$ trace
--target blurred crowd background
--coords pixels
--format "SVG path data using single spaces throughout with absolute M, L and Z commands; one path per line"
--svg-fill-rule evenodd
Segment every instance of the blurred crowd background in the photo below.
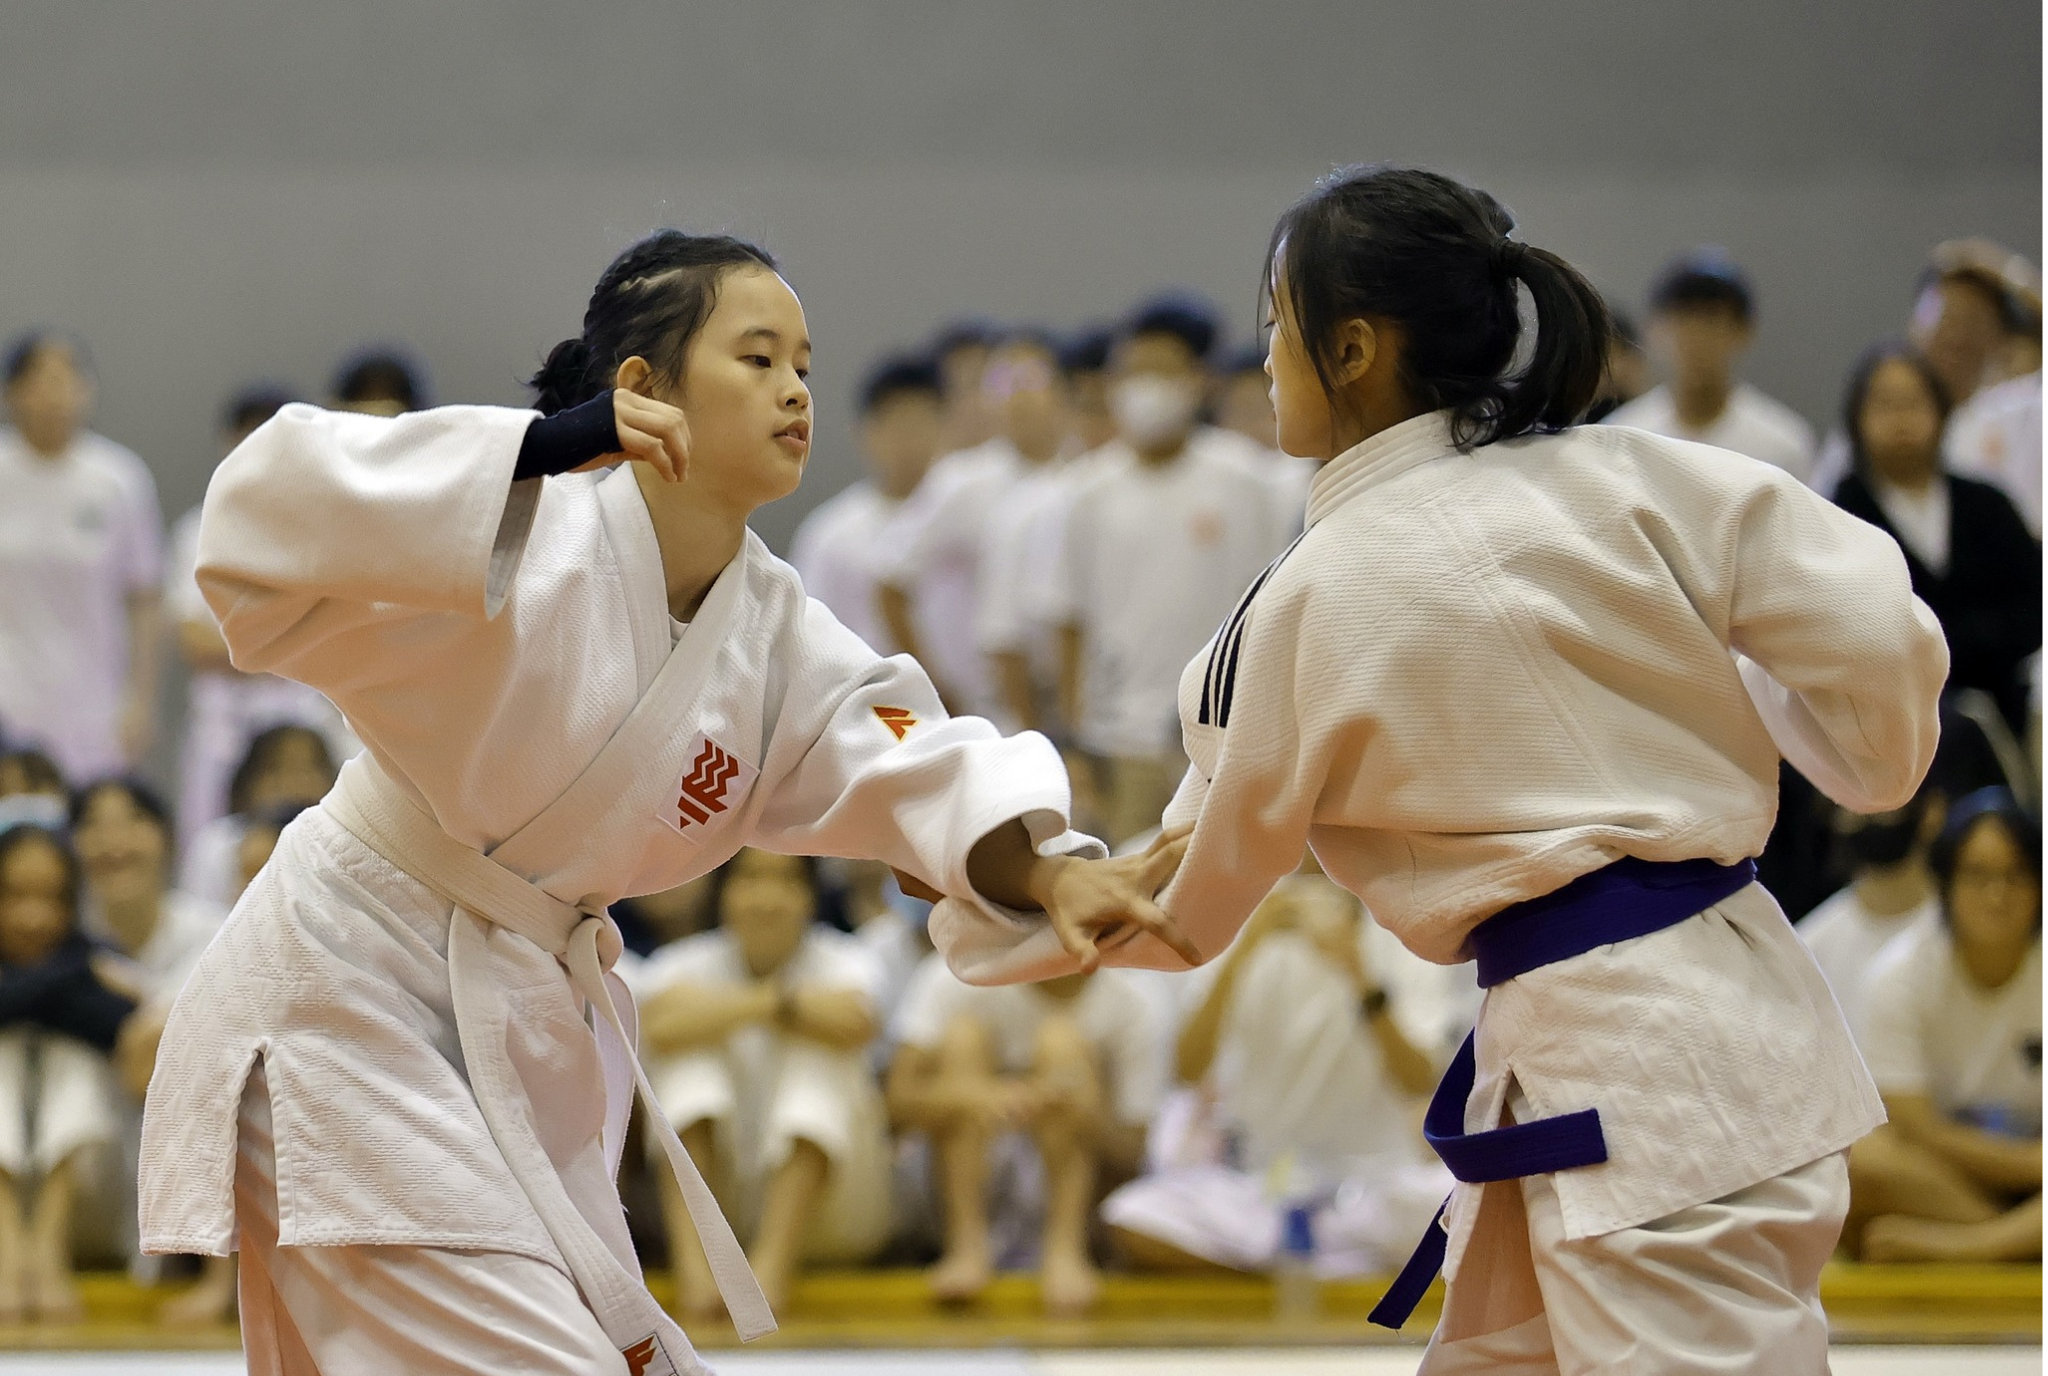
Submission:
M 1177 678 L 1254 576 L 1299 531 L 1314 468 L 1276 452 L 1257 324 L 1259 254 L 1274 215 L 1334 160 L 1421 160 L 1470 177 L 1521 212 L 1522 236 L 1585 267 L 1622 319 L 1596 420 L 1710 442 L 1779 466 L 1897 539 L 1955 657 L 1937 769 L 1911 807 L 1870 820 L 1842 814 L 1789 770 L 1764 876 L 1814 948 L 1886 1093 L 1894 1124 L 1859 1149 L 1848 1253 L 1873 1261 L 2040 1256 L 2039 657 L 2041 634 L 2040 12 L 2021 5 L 1873 5 L 1843 18 L 1758 4 L 1642 18 L 1576 0 L 1517 15 L 1464 3 L 1365 16 L 1332 2 L 1196 14 L 1165 5 L 621 7 L 614 26 L 533 8 L 356 6 L 280 30 L 254 6 L 207 0 L 196 21 L 132 4 L 91 18 L 41 4 L 10 13 L 0 59 L 0 378 L 0 1321 L 75 1316 L 77 1264 L 199 1282 L 167 1293 L 166 1323 L 213 1322 L 232 1308 L 231 1266 L 132 1257 L 135 1124 L 169 999 L 273 844 L 357 744 L 317 693 L 234 671 L 192 578 L 198 501 L 217 458 L 289 399 L 391 415 L 446 402 L 509 403 L 609 252 L 656 222 L 758 236 L 781 257 L 811 316 L 820 422 L 804 489 L 761 521 L 813 594 L 880 650 L 916 654 L 953 708 L 1044 731 L 1067 753 L 1082 822 L 1117 844 L 1142 840 L 1178 781 Z M 1086 1312 L 1105 1268 L 1373 1275 L 1396 1267 L 1449 1184 L 1419 1140 L 1419 1106 L 1478 1008 L 1470 972 L 1422 965 L 1305 861 L 1222 960 L 1190 977 L 1111 972 L 1021 989 L 969 990 L 930 957 L 922 910 L 882 869 L 746 853 L 705 881 L 619 906 L 654 1081 L 777 1295 L 805 1265 L 927 1265 L 939 1299 L 970 1301 L 999 1269 L 1037 1270 L 1049 1311 Z M 717 1305 L 701 1255 L 635 1160 L 635 1228 L 699 1317 Z

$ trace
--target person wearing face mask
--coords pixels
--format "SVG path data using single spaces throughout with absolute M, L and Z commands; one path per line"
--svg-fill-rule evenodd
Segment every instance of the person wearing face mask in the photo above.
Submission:
M 1939 908 L 1926 852 L 1941 826 L 1947 803 L 1940 789 L 1926 787 L 1904 808 L 1867 816 L 1836 808 L 1833 831 L 1853 863 L 1851 882 L 1808 914 L 1796 927 L 1826 978 L 1853 1033 L 1862 1036 L 1863 984 L 1872 960 L 1890 940 L 1915 925 L 1935 919 Z
M 1938 617 L 1953 658 L 1946 690 L 1977 689 L 1989 694 L 2016 735 L 2024 731 L 2029 707 L 2025 663 L 2041 646 L 2042 594 L 2041 546 L 2010 499 L 1993 485 L 1945 471 L 1940 440 L 1951 409 L 1945 383 L 1929 359 L 1908 343 L 1882 342 L 1863 355 L 1852 375 L 1843 412 L 1854 465 L 1833 494 L 1838 506 L 1892 535 L 1905 554 L 1915 593 Z
M 812 859 L 746 849 L 714 874 L 711 901 L 719 926 L 664 947 L 649 958 L 634 981 L 642 1001 L 642 1052 L 661 1103 L 706 1176 L 719 1181 L 770 1303 L 781 1307 L 799 1261 L 856 1262 L 870 1258 L 887 1240 L 890 1224 L 889 1154 L 881 1092 L 863 1053 L 879 1031 L 884 971 L 863 943 L 818 921 L 822 892 L 818 864 Z M 680 1194 L 671 1184 L 663 1189 L 664 1214 L 685 1316 L 702 1317 L 719 1311 L 718 1291 Z
M 1199 422 L 1217 321 L 1206 303 L 1171 294 L 1141 305 L 1124 327 L 1112 352 L 1110 403 L 1119 437 L 1090 458 L 1068 501 L 1049 598 L 1060 629 L 1060 712 L 1096 775 L 1104 828 L 1114 845 L 1155 827 L 1184 770 L 1176 703 L 1180 672 L 1249 584 L 1286 544 L 1290 522 L 1260 466 L 1246 457 L 1246 441 Z

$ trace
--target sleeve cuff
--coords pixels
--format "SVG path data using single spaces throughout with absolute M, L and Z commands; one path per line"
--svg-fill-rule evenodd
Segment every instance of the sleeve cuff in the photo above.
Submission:
M 566 473 L 604 455 L 619 452 L 620 446 L 612 391 L 606 390 L 588 401 L 532 423 L 524 435 L 514 470 L 514 481 Z

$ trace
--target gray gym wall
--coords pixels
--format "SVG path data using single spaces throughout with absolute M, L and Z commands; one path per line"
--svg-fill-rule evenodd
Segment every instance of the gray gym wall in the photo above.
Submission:
M 2037 255 L 2041 221 L 2041 9 L 2027 0 L 1867 0 L 1860 4 L 1295 0 L 1204 4 L 1125 0 L 834 0 L 696 4 L 360 0 L 339 4 L 12 0 L 0 10 L 0 331 L 54 321 L 86 335 L 102 367 L 99 427 L 152 462 L 170 516 L 198 500 L 214 459 L 217 403 L 240 382 L 277 377 L 317 395 L 342 351 L 371 340 L 405 341 L 426 361 L 439 399 L 517 403 L 520 377 L 578 321 L 586 290 L 610 254 L 661 223 L 755 235 L 781 256 L 809 309 L 822 425 L 806 487 L 757 523 L 778 547 L 807 508 L 855 475 L 849 399 L 864 362 L 961 311 L 1064 325 L 1112 316 L 1140 291 L 1184 283 L 1214 294 L 1249 338 L 1259 257 L 1276 212 L 1332 162 L 1392 158 L 1438 165 L 1494 190 L 1519 213 L 1528 240 L 1564 252 L 1630 306 L 1663 257 L 1702 240 L 1727 244 L 1757 277 L 1763 316 L 1751 376 L 1825 425 L 1849 358 L 1872 337 L 1900 327 L 1921 256 L 1941 237 L 1982 232 Z

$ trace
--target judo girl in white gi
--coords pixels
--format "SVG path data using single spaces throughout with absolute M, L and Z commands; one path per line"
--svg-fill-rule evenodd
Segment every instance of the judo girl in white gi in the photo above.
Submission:
M 947 715 L 913 661 L 881 659 L 831 617 L 745 526 L 751 511 L 795 488 L 810 447 L 809 338 L 802 307 L 765 253 L 741 242 L 664 231 L 628 249 L 599 280 L 580 336 L 557 347 L 535 381 L 542 412 L 456 406 L 390 419 L 288 407 L 229 456 L 210 484 L 197 575 L 239 669 L 280 673 L 326 692 L 366 743 L 324 801 L 293 822 L 184 990 L 166 1029 L 145 1119 L 140 1209 L 146 1249 L 217 1254 L 240 1245 L 244 1336 L 254 1372 L 693 1372 L 705 1369 L 642 1284 L 614 1184 L 638 1068 L 630 999 L 608 969 L 620 946 L 605 906 L 619 897 L 671 889 L 747 846 L 885 860 L 923 884 L 988 905 L 992 922 L 1046 909 L 1079 949 L 1112 923 L 1142 922 L 1180 942 L 1149 898 L 1178 856 L 1081 863 L 1097 844 L 1066 831 L 1066 776 L 1050 743 Z M 737 1328 L 752 1337 L 774 1321 L 703 1181 L 658 1113 L 651 1114 Z
M 1375 167 L 1336 174 L 1281 218 L 1271 248 L 1272 372 L 1282 447 L 1324 461 L 1311 489 L 1305 535 L 1255 586 L 1182 680 L 1180 705 L 1191 768 L 1166 819 L 1196 826 L 1185 863 L 1162 902 L 1206 954 L 1218 952 L 1304 845 L 1415 953 L 1442 963 L 1474 959 L 1487 994 L 1476 1029 L 1432 1103 L 1426 1135 L 1462 1184 L 1378 1316 L 1398 1326 L 1443 1257 L 1450 1290 L 1424 1372 L 1821 1373 L 1828 1336 L 1816 1289 L 1848 1204 L 1844 1149 L 1882 1120 L 1882 1108 L 1822 977 L 1751 866 L 1772 826 L 1780 752 L 1841 803 L 1866 812 L 1903 805 L 1931 760 L 1946 649 L 1892 542 L 1765 464 L 1708 447 L 1610 427 L 1571 428 L 1595 394 L 1608 325 L 1599 296 L 1562 258 L 1511 239 L 1512 217 L 1488 195 L 1427 171 Z M 1063 967 L 1058 942 L 946 904 L 933 935 L 970 979 L 1034 977 Z M 1173 958 L 1141 935 L 1107 958 L 1170 967 Z M 1517 314 L 1522 289 L 1534 303 L 1533 339 Z

